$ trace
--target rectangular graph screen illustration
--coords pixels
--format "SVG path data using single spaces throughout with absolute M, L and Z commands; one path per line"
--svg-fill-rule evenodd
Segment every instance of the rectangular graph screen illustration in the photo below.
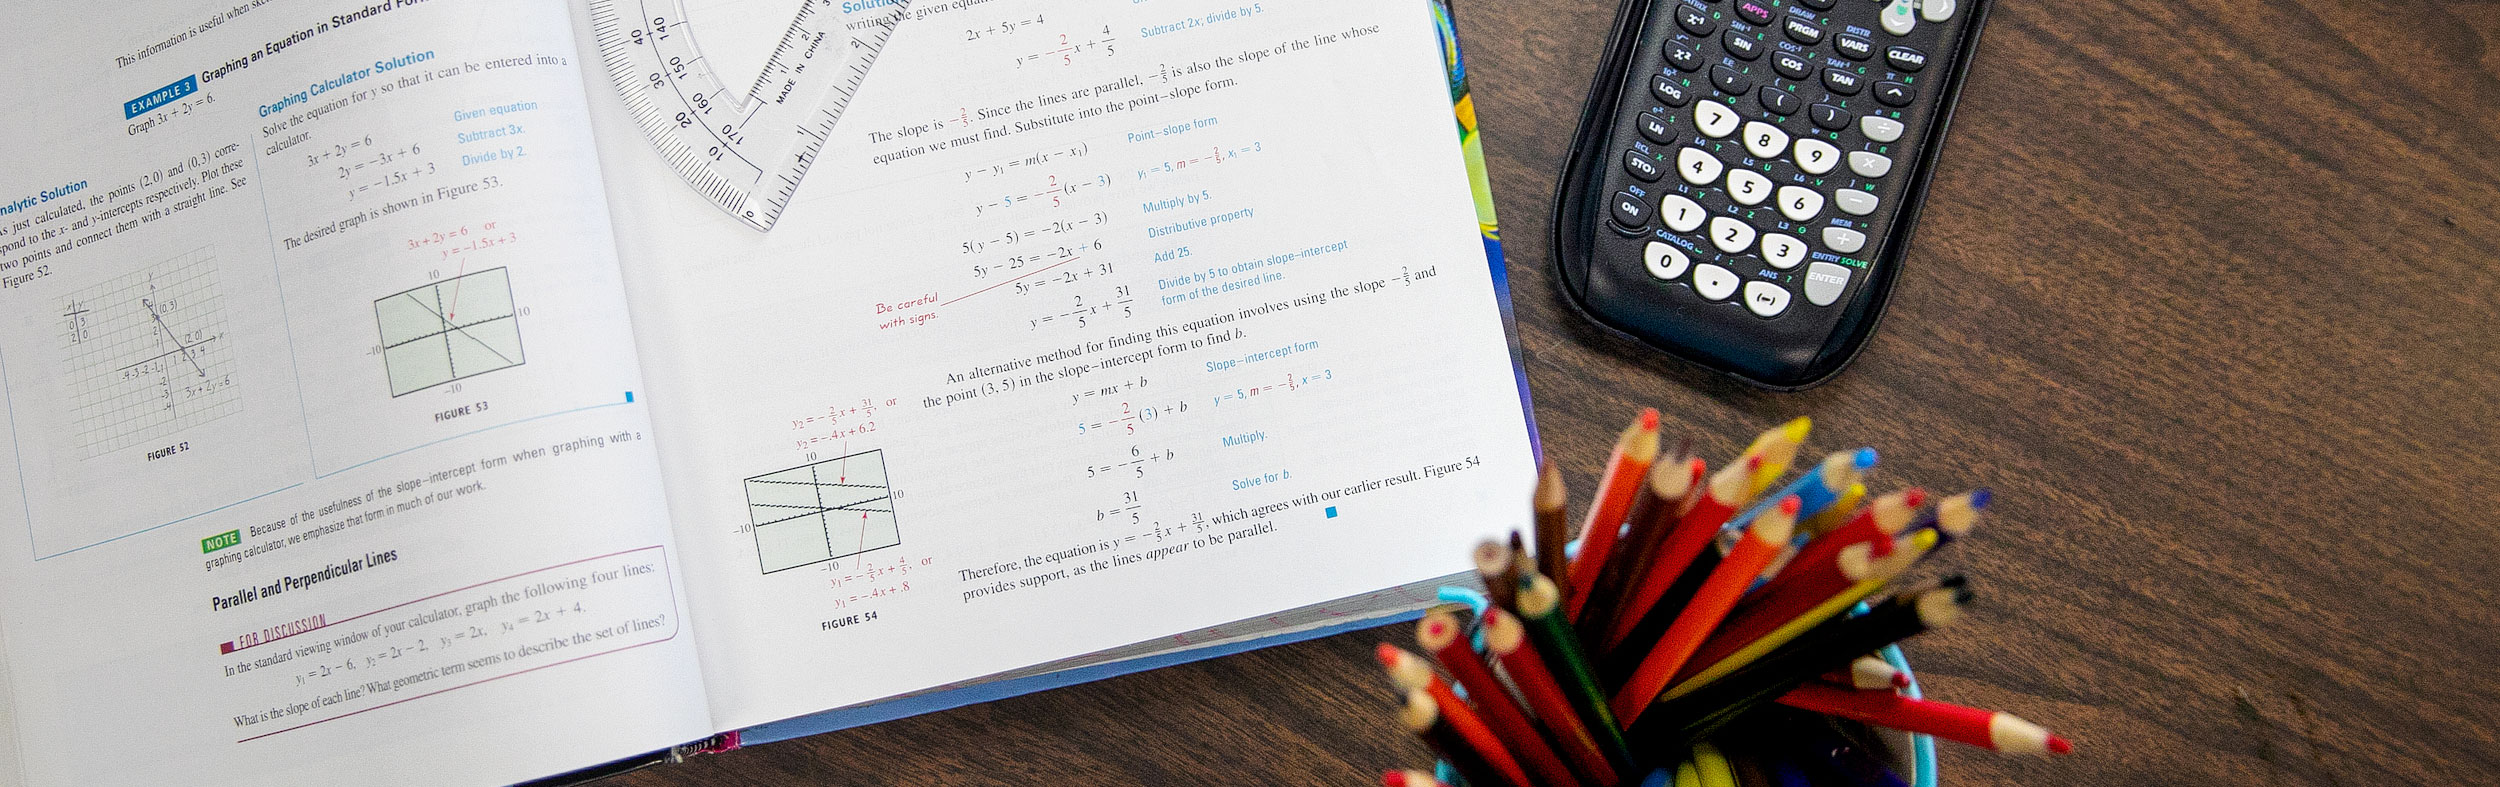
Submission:
M 901 545 L 882 450 L 872 450 L 746 479 L 745 487 L 762 570 L 767 574 Z
M 84 459 L 154 442 L 237 412 L 243 407 L 234 375 L 235 359 L 216 282 L 216 262 L 209 248 L 203 247 L 73 293 L 61 301 L 57 313 L 72 422 Z
M 524 364 L 525 359 L 507 269 L 494 268 L 433 283 L 374 301 L 392 396 L 396 397 L 481 374 Z

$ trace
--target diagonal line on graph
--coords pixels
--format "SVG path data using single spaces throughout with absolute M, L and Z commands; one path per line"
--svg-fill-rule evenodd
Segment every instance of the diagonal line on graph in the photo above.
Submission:
M 516 363 L 509 357 L 466 331 L 466 328 L 509 317 L 499 317 L 459 326 L 455 326 L 440 313 L 413 297 L 403 293 L 401 297 L 408 297 L 411 302 L 443 322 L 447 326 L 446 330 L 400 343 L 391 347 L 401 346 L 413 342 L 454 333 L 464 337 L 495 354 L 508 365 Z M 439 288 L 436 295 L 440 296 Z

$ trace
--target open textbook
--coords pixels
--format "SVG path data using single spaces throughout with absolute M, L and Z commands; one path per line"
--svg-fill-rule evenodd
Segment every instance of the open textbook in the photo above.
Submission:
M 0 784 L 498 783 L 541 777 L 772 722 L 964 686 L 1121 663 L 1413 609 L 1475 539 L 1517 524 L 1533 454 L 1498 257 L 1446 15 L 1425 0 L 590 0 L 207 0 L 118 10 L 39 0 L 2 28 L 0 167 Z

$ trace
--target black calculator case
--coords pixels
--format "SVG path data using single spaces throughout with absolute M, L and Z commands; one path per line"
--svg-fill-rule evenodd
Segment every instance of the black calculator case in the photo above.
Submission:
M 1808 336 L 1781 343 L 1761 329 L 1778 323 L 1759 320 L 1739 309 L 1610 310 L 1592 300 L 1592 287 L 1606 286 L 1590 269 L 1603 232 L 1604 168 L 1611 159 L 1608 138 L 1630 122 L 1620 107 L 1622 92 L 1655 6 L 1680 0 L 1622 0 L 1566 160 L 1553 215 L 1555 262 L 1567 299 L 1583 317 L 1613 333 L 1760 388 L 1795 392 L 1819 385 L 1838 373 L 1861 351 L 1878 324 L 1906 254 L 1950 120 L 1992 4 L 1991 0 L 1963 0 L 1969 26 L 1944 74 L 1936 107 L 1925 119 L 1927 147 L 1912 165 L 1903 199 L 1895 201 L 1890 227 L 1872 260 L 1867 281 L 1845 299 L 1837 326 L 1817 348 Z

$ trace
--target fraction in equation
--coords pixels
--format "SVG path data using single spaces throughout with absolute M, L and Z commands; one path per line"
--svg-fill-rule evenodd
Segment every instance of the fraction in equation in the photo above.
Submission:
M 1099 298 L 1090 305 L 1082 295 L 1071 296 L 1074 307 L 1066 311 L 1047 314 L 1028 320 L 1030 330 L 1040 330 L 1044 325 L 1053 323 L 1080 328 L 1090 327 L 1092 323 L 1104 319 L 1124 319 L 1134 316 L 1134 302 L 1128 285 L 1116 285 L 1107 299 Z
M 1145 478 L 1149 466 L 1171 462 L 1177 460 L 1177 453 L 1170 449 L 1146 449 L 1133 445 L 1128 447 L 1125 456 L 1115 457 L 1116 461 L 1088 465 L 1085 469 L 1087 479 L 1117 478 L 1122 479 Z
M 1110 26 L 1105 24 L 1099 32 L 1091 35 L 1081 34 L 1074 36 L 1064 33 L 1056 34 L 1055 44 L 1045 49 L 1017 56 L 1014 62 L 1017 67 L 1040 64 L 1066 66 L 1071 66 L 1081 57 L 1116 57 L 1117 38 Z
M 1048 175 L 1042 187 L 1031 193 L 1006 195 L 974 205 L 976 216 L 984 215 L 991 210 L 1005 210 L 1021 206 L 1064 207 L 1069 198 L 1088 190 L 1106 188 L 1112 184 L 1107 174 L 1065 177 Z
M 1220 407 L 1229 402 L 1238 403 L 1261 396 L 1296 391 L 1333 380 L 1333 370 L 1323 369 L 1311 375 L 1287 374 L 1277 381 L 1265 385 L 1244 387 L 1212 397 L 1215 406 Z
M 1203 167 L 1223 164 L 1233 160 L 1263 152 L 1263 143 L 1254 142 L 1248 146 L 1234 147 L 1215 146 L 1194 157 L 1173 159 L 1136 170 L 1136 180 L 1146 180 L 1182 173 L 1193 167 Z
M 1117 413 L 1096 420 L 1081 420 L 1075 424 L 1079 435 L 1109 434 L 1122 435 L 1135 434 L 1138 426 L 1187 412 L 1188 408 L 1186 401 L 1176 401 L 1168 405 L 1139 405 L 1123 401 Z M 1090 393 L 1075 395 L 1081 397 L 1095 395 Z M 1141 377 L 1138 386 L 1144 385 Z

